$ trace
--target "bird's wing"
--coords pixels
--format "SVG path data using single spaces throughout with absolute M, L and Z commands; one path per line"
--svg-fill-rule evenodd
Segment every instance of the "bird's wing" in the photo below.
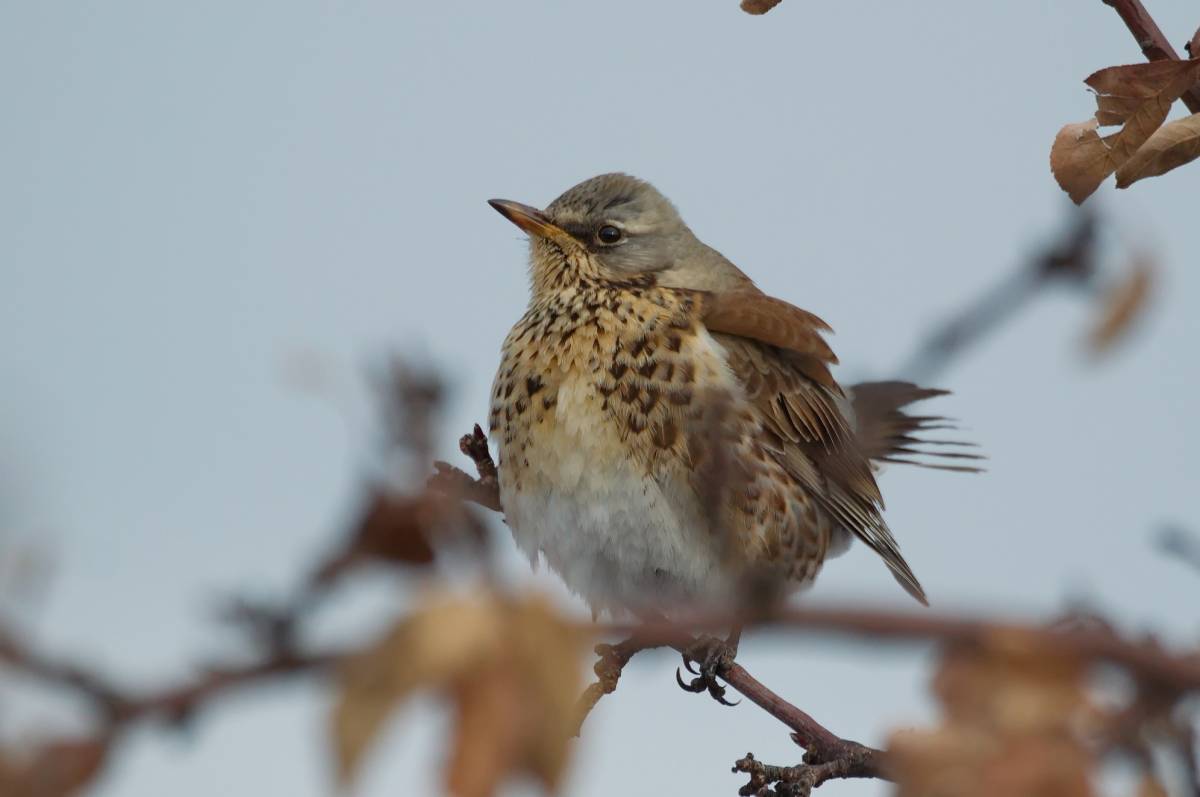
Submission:
M 822 332 L 831 331 L 829 325 L 815 315 L 783 301 L 769 296 L 752 287 L 724 292 L 704 292 L 703 297 L 702 319 L 708 330 L 756 340 L 794 353 L 795 366 L 813 381 L 831 390 L 841 392 L 829 371 L 829 366 L 838 363 L 836 356 L 821 336 Z
M 757 409 L 769 439 L 762 442 L 807 490 L 832 520 L 855 534 L 882 557 L 898 582 L 919 601 L 926 604 L 925 594 L 882 517 L 883 501 L 868 460 L 856 441 L 853 429 L 840 408 L 841 392 L 829 374 L 827 366 L 837 360 L 819 333 L 828 326 L 811 314 L 763 294 L 739 292 L 716 297 L 705 295 L 704 323 L 726 350 L 729 366 L 741 384 L 747 398 Z

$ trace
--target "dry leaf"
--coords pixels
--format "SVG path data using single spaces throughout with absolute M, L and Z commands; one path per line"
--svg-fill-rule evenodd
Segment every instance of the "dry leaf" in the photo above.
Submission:
M 27 753 L 12 755 L 0 752 L 0 795 L 7 797 L 68 797 L 79 793 L 92 782 L 100 771 L 108 753 L 108 741 L 101 738 L 61 740 L 45 744 Z
M 1113 288 L 1104 299 L 1102 313 L 1088 336 L 1088 346 L 1093 354 L 1103 353 L 1109 349 L 1128 332 L 1144 313 L 1152 288 L 1155 274 L 1153 265 L 1148 258 L 1138 257 L 1134 262 L 1126 278 Z
M 1148 177 L 1161 175 L 1200 157 L 1200 113 L 1172 122 L 1158 129 L 1127 162 L 1116 171 L 1118 188 L 1125 188 L 1137 181 Z
M 1027 635 L 997 635 L 980 644 L 950 646 L 945 653 L 932 687 L 943 709 L 943 724 L 934 730 L 897 732 L 889 741 L 888 757 L 901 797 L 1005 797 L 1012 795 L 1087 797 L 1092 794 L 1089 775 L 1094 763 L 1080 732 L 1089 708 L 1084 689 L 1084 665 L 1079 659 L 1036 645 Z
M 742 10 L 750 14 L 757 15 L 765 14 L 782 1 L 780 0 L 742 0 L 740 6 Z
M 540 598 L 514 600 L 487 593 L 475 599 L 451 598 L 433 599 L 400 622 L 375 645 L 345 666 L 341 679 L 341 691 L 333 716 L 333 733 L 340 780 L 351 781 L 365 753 L 399 703 L 417 689 L 434 689 L 448 696 L 455 705 L 457 722 L 446 774 L 448 789 L 458 797 L 487 797 L 512 773 L 531 774 L 551 790 L 556 789 L 566 765 L 575 718 L 574 705 L 582 686 L 580 672 L 586 640 Z
M 1103 69 L 1088 77 L 1085 82 L 1096 91 L 1097 112 L 1093 120 L 1064 126 L 1056 136 L 1051 152 L 1051 169 L 1060 186 L 1077 204 L 1093 193 L 1106 177 L 1127 162 L 1163 123 L 1173 102 L 1192 86 L 1200 75 L 1200 60 L 1185 61 L 1159 61 Z M 1096 130 L 1099 125 L 1122 125 L 1121 130 L 1102 138 Z
M 1155 778 L 1149 774 L 1143 776 L 1138 788 L 1137 797 L 1168 797 L 1168 793 L 1164 786 Z
M 1077 205 L 1094 192 L 1117 167 L 1112 163 L 1110 137 L 1101 138 L 1097 131 L 1098 121 L 1094 118 L 1084 122 L 1066 125 L 1059 131 L 1052 146 L 1050 158 L 1051 170 L 1060 186 Z
M 1032 645 L 1023 636 L 991 640 L 987 646 L 966 646 L 947 649 L 933 683 L 933 690 L 950 720 L 1007 732 L 1025 733 L 1062 730 L 1086 705 L 1082 684 L 1084 671 L 1082 662 L 1069 656 L 1052 654 Z

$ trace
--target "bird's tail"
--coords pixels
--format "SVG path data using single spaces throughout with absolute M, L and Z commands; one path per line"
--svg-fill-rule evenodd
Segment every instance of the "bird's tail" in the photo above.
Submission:
M 978 472 L 983 469 L 971 463 L 984 459 L 982 455 L 961 449 L 975 447 L 973 443 L 950 440 L 933 440 L 922 437 L 925 432 L 956 428 L 950 419 L 939 416 L 907 414 L 903 408 L 917 401 L 947 394 L 944 390 L 925 388 L 904 381 L 882 381 L 856 384 L 847 391 L 852 408 L 856 439 L 861 449 L 873 463 L 898 463 L 951 471 Z

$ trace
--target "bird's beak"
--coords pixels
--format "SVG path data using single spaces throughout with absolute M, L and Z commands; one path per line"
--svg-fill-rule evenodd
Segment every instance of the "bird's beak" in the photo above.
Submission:
M 556 239 L 567 236 L 566 232 L 551 222 L 544 212 L 533 207 L 509 200 L 497 199 L 492 199 L 487 202 L 498 212 L 525 232 L 545 238 Z

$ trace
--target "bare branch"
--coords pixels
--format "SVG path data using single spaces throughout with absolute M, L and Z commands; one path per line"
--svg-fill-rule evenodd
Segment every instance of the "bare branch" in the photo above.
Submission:
M 588 715 L 602 697 L 615 691 L 618 682 L 624 668 L 636 653 L 662 645 L 646 642 L 636 635 L 614 645 L 602 644 L 596 646 L 595 651 L 599 657 L 593 669 L 598 680 L 587 687 L 578 702 L 578 723 L 572 735 L 579 736 L 582 726 Z
M 943 370 L 948 364 L 1010 319 L 1052 283 L 1067 281 L 1073 284 L 1085 286 L 1092 284 L 1098 272 L 1095 248 L 1097 221 L 1095 215 L 1086 210 L 1079 210 L 1071 227 L 1061 241 L 1019 265 L 1017 270 L 974 302 L 970 303 L 938 327 L 921 343 L 900 372 L 906 378 L 918 382 L 924 382 Z
M 128 693 L 79 665 L 56 661 L 18 641 L 15 635 L 0 629 L 0 660 L 30 677 L 75 691 L 90 701 L 99 713 L 106 727 L 106 735 L 119 728 L 144 720 L 162 719 L 172 723 L 183 723 L 200 707 L 238 688 L 283 675 L 323 671 L 343 656 L 342 652 L 309 653 L 271 652 L 248 664 L 211 668 L 192 678 L 156 691 L 138 695 Z
M 1165 60 L 1179 60 L 1179 56 L 1150 14 L 1140 0 L 1101 0 L 1106 4 L 1114 8 L 1136 41 L 1146 59 L 1150 61 Z M 1191 113 L 1200 113 L 1200 87 L 1194 86 L 1181 97 Z M 1198 54 L 1189 49 L 1190 54 L 1194 57 Z
M 460 450 L 474 461 L 479 477 L 475 479 L 460 469 L 441 461 L 433 463 L 437 473 L 427 482 L 430 489 L 466 500 L 497 512 L 503 512 L 500 500 L 496 465 L 490 454 L 487 437 L 477 423 L 471 433 L 460 438 Z
M 750 774 L 750 781 L 738 791 L 740 795 L 757 795 L 771 793 L 766 791 L 772 784 L 777 784 L 773 794 L 794 797 L 808 797 L 813 789 L 830 779 L 859 778 L 880 778 L 887 779 L 880 765 L 881 752 L 860 745 L 857 750 L 848 750 L 845 756 L 823 762 L 814 761 L 796 766 L 780 766 L 765 764 L 759 761 L 750 753 L 734 763 L 733 771 Z

